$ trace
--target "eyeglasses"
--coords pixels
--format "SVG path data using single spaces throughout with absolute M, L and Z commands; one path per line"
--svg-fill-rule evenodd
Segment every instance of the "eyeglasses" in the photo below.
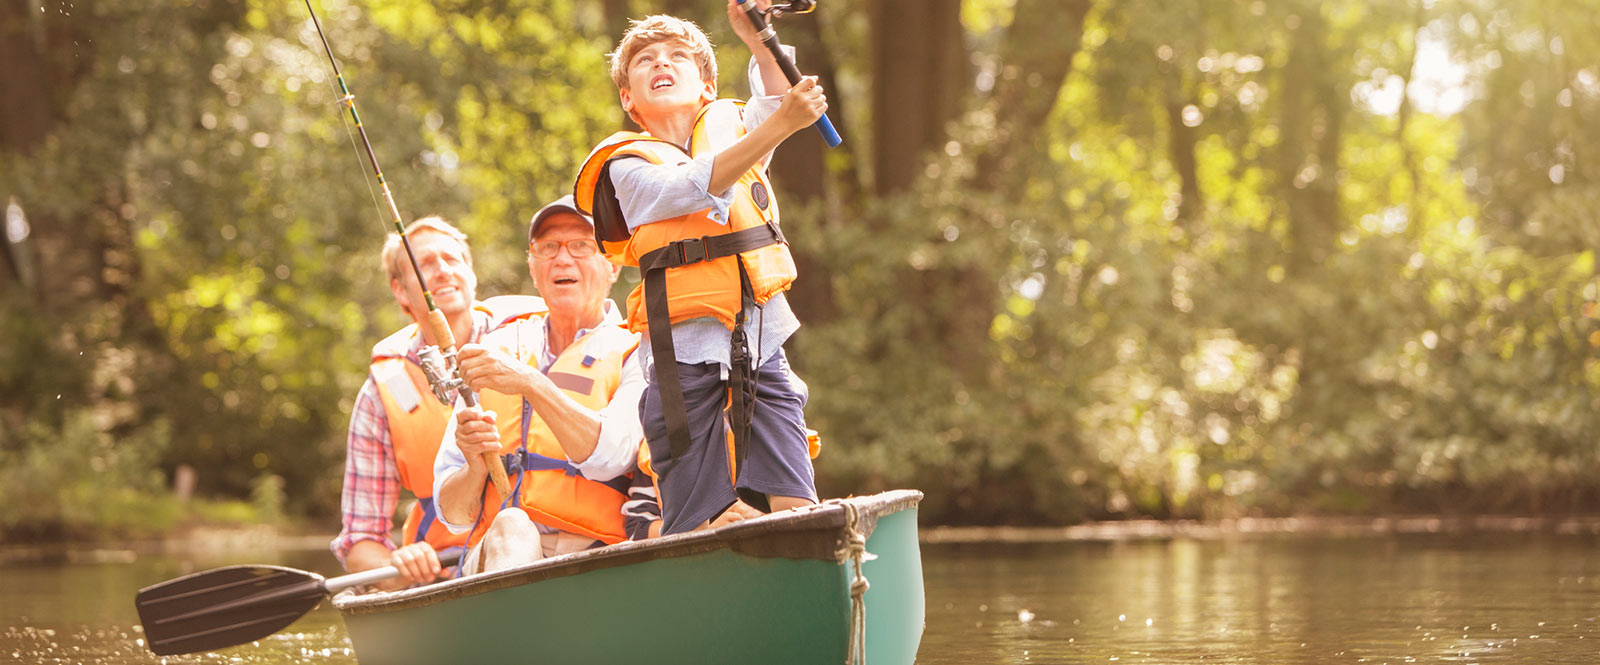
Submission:
M 592 256 L 597 252 L 598 248 L 593 239 L 579 238 L 563 241 L 548 240 L 544 241 L 536 241 L 530 245 L 530 251 L 536 258 L 545 259 L 555 258 L 561 247 L 565 246 L 570 256 L 576 259 L 586 258 Z

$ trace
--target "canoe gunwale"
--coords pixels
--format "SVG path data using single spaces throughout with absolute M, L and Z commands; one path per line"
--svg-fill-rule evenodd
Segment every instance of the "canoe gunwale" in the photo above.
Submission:
M 893 490 L 874 495 L 832 500 L 803 509 L 746 520 L 712 530 L 673 535 L 642 541 L 627 541 L 613 545 L 545 559 L 509 569 L 455 579 L 428 586 L 392 592 L 381 592 L 358 595 L 350 589 L 333 597 L 333 604 L 342 614 L 355 615 L 386 612 L 422 606 L 541 581 L 655 560 L 695 555 L 727 549 L 743 555 L 765 558 L 817 559 L 843 563 L 848 556 L 848 518 L 846 502 L 856 509 L 856 529 L 864 539 L 871 536 L 879 517 L 915 507 L 924 495 L 917 490 Z

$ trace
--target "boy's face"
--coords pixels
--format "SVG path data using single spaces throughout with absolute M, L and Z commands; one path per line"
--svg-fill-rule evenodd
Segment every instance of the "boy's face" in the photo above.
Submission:
M 644 117 L 663 112 L 677 112 L 689 108 L 698 110 L 701 105 L 715 99 L 716 92 L 715 81 L 704 81 L 698 63 L 688 45 L 676 39 L 649 44 L 633 55 L 627 66 L 628 86 L 619 92 L 622 105 L 625 111 Z

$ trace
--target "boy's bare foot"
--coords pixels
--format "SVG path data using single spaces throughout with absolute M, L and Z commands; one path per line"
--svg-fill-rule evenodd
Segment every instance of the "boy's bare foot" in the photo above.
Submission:
M 743 520 L 761 516 L 763 513 L 740 500 L 736 500 L 726 511 L 700 528 L 715 528 Z

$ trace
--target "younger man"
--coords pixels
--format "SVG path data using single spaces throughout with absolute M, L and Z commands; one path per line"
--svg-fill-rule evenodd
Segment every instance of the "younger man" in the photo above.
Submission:
M 466 536 L 453 534 L 437 523 L 433 497 L 433 461 L 450 417 L 450 408 L 437 400 L 420 366 L 419 350 L 438 343 L 429 324 L 427 302 L 398 234 L 390 234 L 382 250 L 382 261 L 395 302 L 413 322 L 374 345 L 369 374 L 356 399 L 348 432 L 346 470 L 341 504 L 343 527 L 330 547 L 350 573 L 391 565 L 402 571 L 400 577 L 373 586 L 386 591 L 428 583 L 447 573 L 438 561 L 438 552 L 464 545 Z M 466 235 L 441 217 L 427 217 L 411 223 L 405 231 L 417 264 L 456 341 L 470 344 L 504 319 L 545 309 L 539 297 L 503 296 L 480 302 L 475 299 L 476 279 Z M 409 510 L 398 547 L 389 535 L 402 488 L 420 498 Z
M 653 362 L 640 410 L 650 461 L 660 492 L 664 534 L 680 533 L 753 512 L 799 507 L 816 501 L 803 414 L 805 387 L 792 376 L 780 345 L 799 327 L 783 295 L 796 271 L 778 224 L 778 208 L 764 172 L 772 150 L 790 135 L 812 124 L 827 108 L 821 87 L 811 76 L 790 88 L 775 58 L 763 46 L 737 2 L 728 0 L 729 23 L 753 54 L 750 102 L 717 100 L 716 60 L 705 34 L 691 22 L 658 14 L 633 23 L 611 56 L 611 72 L 623 108 L 645 133 L 620 132 L 601 142 L 585 163 L 575 188 L 578 206 L 594 212 L 597 237 L 611 260 L 640 267 L 645 281 L 628 299 L 628 324 L 634 331 L 644 331 Z

